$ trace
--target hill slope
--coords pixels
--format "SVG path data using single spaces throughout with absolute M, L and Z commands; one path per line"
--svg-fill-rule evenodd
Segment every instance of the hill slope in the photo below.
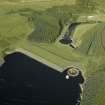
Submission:
M 105 101 L 104 100 L 105 93 L 104 89 L 105 83 L 104 79 L 105 75 L 104 74 L 105 66 L 104 61 L 105 63 L 105 50 L 104 52 L 105 46 L 105 34 L 104 36 L 105 28 L 105 23 L 95 23 L 94 25 L 86 24 L 89 26 L 85 27 L 81 27 L 80 25 L 81 31 L 82 32 L 78 31 L 76 35 L 74 35 L 74 40 L 76 37 L 78 47 L 76 50 L 69 47 L 69 46 L 58 43 L 52 43 L 54 44 L 48 43 L 49 44 L 41 43 L 39 44 L 39 41 L 44 42 L 54 42 L 54 41 L 62 30 L 62 26 L 64 28 L 65 24 L 69 24 L 74 21 L 75 22 L 79 16 L 83 15 L 83 16 L 88 14 L 88 16 L 90 12 L 90 15 L 94 15 L 93 11 L 88 12 L 88 8 L 87 10 L 82 7 L 71 5 L 74 4 L 74 0 L 70 0 L 67 2 L 68 0 L 53 0 L 46 2 L 34 2 L 14 3 L 16 4 L 11 3 L 7 3 L 3 1 L 3 3 L 0 3 L 0 54 L 0 58 L 4 56 L 3 54 L 9 49 L 12 48 L 12 50 L 16 49 L 21 47 L 22 48 L 35 54 L 63 68 L 73 65 L 78 67 L 83 68 L 83 72 L 85 73 L 86 79 L 86 86 L 84 86 L 84 95 L 82 105 L 104 105 Z M 100 11 L 104 11 L 103 6 L 104 8 L 104 0 L 96 0 L 99 5 L 98 8 L 100 9 L 96 9 L 95 13 L 99 13 L 96 15 L 100 15 Z M 34 41 L 31 43 L 30 39 Z M 99 86 L 99 88 L 96 87 Z M 97 96 L 96 94 L 97 91 Z
M 104 39 L 105 35 L 101 33 L 103 33 L 105 29 L 105 23 L 98 23 L 97 25 L 92 28 L 88 30 L 80 36 L 79 41 L 81 38 L 81 42 L 77 49 L 79 51 L 82 53 L 92 55 L 98 55 L 96 54 L 100 55 L 105 53 L 104 46 L 104 42 L 105 40 Z M 78 33 L 76 37 L 76 34 L 74 37 L 76 38 L 77 37 L 78 39 Z M 78 40 L 77 41 L 78 43 Z

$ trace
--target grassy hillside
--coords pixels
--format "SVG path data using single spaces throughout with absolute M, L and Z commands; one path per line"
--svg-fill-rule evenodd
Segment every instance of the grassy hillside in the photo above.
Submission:
M 70 1 L 66 0 L 61 0 L 63 1 L 57 0 L 15 0 L 15 3 L 14 0 L 0 0 L 0 12 L 3 13 L 1 12 L 6 12 L 10 11 L 15 10 L 26 8 L 30 8 L 35 10 L 38 11 L 43 11 L 54 6 L 71 5 L 74 5 L 75 4 L 75 0 L 68 0 Z M 31 2 L 26 2 L 26 1 L 30 1 Z
M 78 18 L 77 16 L 73 16 L 74 13 L 77 12 L 75 7 L 73 5 L 72 7 L 68 6 L 62 6 L 58 7 L 55 7 L 48 9 L 39 15 L 37 19 L 37 15 L 33 17 L 36 17 L 31 20 L 34 22 L 34 23 L 36 27 L 34 31 L 30 34 L 29 39 L 38 42 L 36 41 L 43 42 L 54 42 L 61 33 L 62 29 L 63 29 L 65 24 L 70 23 L 74 21 L 76 21 L 77 17 Z
M 105 29 L 105 24 L 104 23 L 100 23 L 98 24 L 89 30 L 87 30 L 84 34 L 80 34 L 82 35 L 81 38 L 81 43 L 78 47 L 78 50 L 83 53 L 91 55 L 93 54 L 96 55 L 100 55 L 98 54 L 103 55 L 105 53 L 104 49 L 102 45 L 102 33 Z
M 30 34 L 28 33 L 32 31 L 32 30 L 27 22 L 27 19 L 24 17 L 22 17 L 17 14 L 13 15 L 4 15 L 0 16 L 0 53 L 4 53 L 6 49 L 14 49 L 14 47 L 16 44 L 17 43 L 25 39 L 23 38 L 26 38 L 27 34 Z M 0 56 L 1 58 L 2 54 L 0 54 Z
M 45 16 L 42 12 L 50 7 L 55 6 L 57 4 L 62 5 L 67 4 L 66 0 L 58 1 L 60 0 L 53 1 L 49 1 L 49 0 L 45 2 L 35 1 L 37 0 L 30 2 L 24 2 L 24 3 L 20 1 L 14 0 L 7 2 L 9 0 L 0 0 L 0 54 L 1 52 L 0 57 L 2 57 L 2 56 L 5 51 L 5 49 L 14 49 L 16 47 L 16 43 L 20 43 L 22 41 L 27 38 L 27 35 L 31 34 L 32 30 L 34 33 L 35 28 L 39 28 L 35 26 L 39 25 L 39 27 L 41 22 L 43 25 L 46 24 L 46 31 L 43 32 L 46 32 L 48 30 L 51 34 L 52 30 L 57 35 L 59 28 L 57 24 L 58 24 L 55 18 L 51 16 L 47 17 L 48 16 L 46 12 Z M 73 2 L 71 2 L 70 5 L 75 3 Z M 30 20 L 34 18 L 35 18 L 34 21 Z M 39 15 L 41 11 L 41 15 L 39 17 Z M 49 26 L 49 30 L 47 29 Z M 57 31 L 54 30 L 58 29 L 57 30 Z M 53 29 L 52 27 L 53 25 Z M 12 2 L 14 3 L 11 3 Z
M 77 51 L 78 51 L 84 55 L 85 55 L 85 62 L 83 62 L 85 65 L 86 73 L 86 84 L 84 86 L 84 92 L 83 96 L 82 105 L 104 105 L 105 100 L 104 99 L 105 92 L 104 90 L 105 82 L 104 78 L 105 70 L 105 63 L 104 65 L 105 59 L 105 50 L 103 46 L 102 47 L 102 42 L 104 39 L 102 40 L 102 36 L 105 30 L 105 23 L 99 23 L 95 24 L 92 24 L 80 25 L 76 30 L 74 34 L 74 39 L 76 39 L 76 43 L 78 46 Z
M 93 62 L 91 58 L 90 63 L 91 64 L 87 65 L 87 68 L 88 70 L 86 83 L 84 87 L 84 92 L 83 96 L 82 105 L 105 105 L 104 102 L 105 102 L 104 98 L 105 94 L 104 86 L 105 88 L 105 78 L 104 80 L 105 74 L 105 66 L 104 61 L 105 63 L 105 58 L 104 56 L 102 57 L 98 57 L 94 58 Z

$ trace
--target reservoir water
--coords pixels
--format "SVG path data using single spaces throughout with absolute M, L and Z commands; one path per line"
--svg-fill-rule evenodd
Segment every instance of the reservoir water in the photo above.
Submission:
M 80 97 L 81 90 L 79 84 L 79 83 L 82 79 L 83 82 L 83 78 L 82 76 L 80 77 L 66 79 L 65 77 L 66 75 L 66 71 L 62 72 L 62 73 L 55 70 L 54 69 L 47 66 L 19 52 L 15 52 L 15 53 L 10 54 L 5 57 L 5 63 L 1 66 L 0 67 L 0 105 L 78 105 L 76 104 Z

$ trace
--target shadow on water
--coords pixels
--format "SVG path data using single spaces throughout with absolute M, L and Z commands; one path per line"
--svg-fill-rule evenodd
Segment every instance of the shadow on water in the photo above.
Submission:
M 76 105 L 77 100 L 80 98 L 81 88 L 80 90 L 79 82 L 81 82 L 80 76 L 79 77 L 66 79 L 65 77 L 66 73 L 66 70 L 62 73 L 59 72 L 27 56 L 21 53 L 17 52 L 6 56 L 5 59 L 5 63 L 1 66 L 0 71 L 0 105 Z

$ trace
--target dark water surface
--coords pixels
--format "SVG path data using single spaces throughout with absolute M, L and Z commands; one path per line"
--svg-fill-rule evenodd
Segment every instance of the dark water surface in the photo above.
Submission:
M 35 60 L 34 60 L 27 56 L 21 53 L 17 52 L 6 56 L 5 58 L 5 62 L 0 68 L 0 105 L 76 105 L 76 102 L 79 97 L 80 93 L 81 90 L 79 84 L 78 86 L 79 79 L 71 78 L 69 80 L 65 79 L 65 72 L 63 73 L 61 73 L 39 62 Z

